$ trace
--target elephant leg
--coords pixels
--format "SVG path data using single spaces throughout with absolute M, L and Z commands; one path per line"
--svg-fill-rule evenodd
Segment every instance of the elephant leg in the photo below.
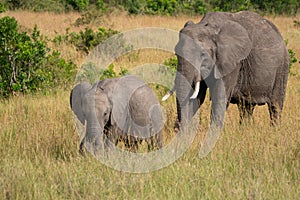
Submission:
M 163 140 L 162 134 L 162 130 L 160 131 L 154 136 L 155 138 L 158 149 L 161 149 L 162 148 Z
M 146 143 L 147 143 L 148 151 L 151 151 L 155 149 L 155 148 L 157 149 L 161 149 L 162 147 L 162 131 L 158 131 L 160 132 L 154 135 L 149 138 L 145 139 Z
M 127 149 L 130 149 L 131 147 L 131 142 L 130 135 L 127 135 L 123 137 L 122 136 L 124 144 Z
M 122 136 L 122 132 L 119 128 L 113 127 L 112 130 L 112 142 L 113 142 L 115 146 L 117 146 L 119 142 L 120 141 Z
M 271 102 L 269 103 L 268 104 L 269 112 L 271 121 L 271 125 L 274 126 L 278 124 L 280 117 L 280 115 L 282 107 L 279 107 L 281 106 L 277 103 Z
M 240 116 L 240 122 L 238 123 L 242 124 L 243 122 L 247 122 L 249 123 L 252 117 L 255 105 L 248 102 L 244 100 L 241 101 L 237 104 Z
M 155 146 L 154 141 L 154 137 L 156 136 L 152 136 L 149 138 L 145 139 L 145 140 L 147 144 L 148 152 L 152 151 L 154 148 L 154 144 Z
M 130 150 L 134 152 L 137 152 L 138 150 L 138 144 L 139 142 L 137 138 L 133 136 L 129 136 L 130 138 Z
M 180 121 L 177 117 L 174 124 L 174 131 L 177 133 L 181 128 L 181 126 Z
M 268 106 L 270 115 L 271 125 L 273 126 L 279 123 L 280 118 L 281 116 L 281 112 L 283 108 L 284 100 L 286 92 L 286 87 L 288 75 L 288 67 L 284 67 L 285 71 L 281 71 L 277 72 L 275 82 L 273 89 L 271 99 L 269 103 L 268 101 Z
M 211 119 L 210 126 L 206 134 L 202 145 L 199 154 L 201 158 L 205 157 L 214 147 L 221 133 L 223 126 L 227 103 L 226 92 L 223 80 L 221 79 L 216 79 L 212 76 L 211 76 L 206 79 L 206 82 L 210 90 L 210 94 L 212 103 L 211 114 Z
M 138 149 L 138 139 L 136 137 L 129 134 L 124 134 L 122 138 L 123 141 L 126 149 L 130 149 L 128 150 L 131 151 L 136 152 Z

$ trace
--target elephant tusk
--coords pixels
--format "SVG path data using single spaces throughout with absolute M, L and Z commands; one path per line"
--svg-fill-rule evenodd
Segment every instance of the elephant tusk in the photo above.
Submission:
M 167 94 L 162 98 L 162 101 L 166 101 L 174 92 L 175 90 L 175 86 L 173 86 L 171 90 L 169 90 Z
M 173 93 L 174 92 L 170 90 L 162 99 L 162 101 L 166 101 Z
M 200 82 L 198 81 L 197 83 L 196 81 L 195 90 L 193 94 L 190 98 L 190 99 L 194 99 L 197 98 L 199 92 L 200 86 Z

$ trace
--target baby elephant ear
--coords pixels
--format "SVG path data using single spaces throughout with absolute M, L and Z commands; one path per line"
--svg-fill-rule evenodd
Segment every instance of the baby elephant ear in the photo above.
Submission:
M 70 96 L 70 104 L 71 108 L 78 119 L 84 126 L 85 123 L 85 117 L 84 113 L 83 100 L 84 96 L 91 86 L 89 83 L 84 82 L 77 85 L 72 89 Z
M 216 39 L 217 48 L 216 55 L 216 63 L 220 73 L 216 73 L 220 76 L 215 78 L 220 78 L 227 75 L 237 68 L 239 62 L 247 57 L 251 51 L 252 45 L 250 38 L 246 29 L 236 22 L 232 21 L 227 21 L 222 26 L 217 34 Z

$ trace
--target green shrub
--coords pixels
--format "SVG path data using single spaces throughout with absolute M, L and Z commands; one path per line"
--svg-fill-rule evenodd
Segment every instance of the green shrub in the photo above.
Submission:
M 96 9 L 90 9 L 90 10 L 83 12 L 82 11 L 81 17 L 77 18 L 74 24 L 73 25 L 78 27 L 83 25 L 90 24 L 92 22 L 96 22 L 100 20 L 103 16 L 103 13 L 105 13 Z
M 75 75 L 77 71 L 77 66 L 71 61 L 67 61 L 61 57 L 61 55 L 59 51 L 53 51 L 52 53 L 47 56 L 46 63 L 44 64 L 45 72 L 46 73 L 50 76 L 51 75 L 50 79 L 46 80 L 48 81 L 43 84 L 48 88 L 53 88 L 59 86 L 63 86 L 65 89 L 69 84 L 73 83 Z
M 140 1 L 136 0 L 133 0 L 129 2 L 129 6 L 128 11 L 130 14 L 137 14 L 139 13 L 141 9 L 141 5 Z
M 0 3 L 0 13 L 7 11 L 6 10 L 4 5 L 2 4 L 4 3 Z
M 68 8 L 71 8 L 71 4 L 70 6 L 67 6 L 67 3 L 63 1 L 51 0 L 46 0 L 40 1 L 42 0 L 8 0 L 4 1 L 4 3 L 9 9 L 13 10 L 20 9 L 24 9 L 32 11 L 49 11 L 57 13 L 61 13 L 62 12 L 67 11 Z
M 289 14 L 293 15 L 297 13 L 297 11 L 300 7 L 300 3 L 299 0 L 266 0 L 262 1 L 258 0 L 251 0 L 251 3 L 257 7 L 260 10 L 264 12 L 275 14 Z
M 145 12 L 145 13 L 152 14 L 162 14 L 173 15 L 178 9 L 179 4 L 178 3 L 176 0 L 148 0 L 150 1 L 146 1 Z
M 296 53 L 291 49 L 288 49 L 288 50 L 290 57 L 289 73 L 291 76 L 297 75 L 292 71 L 292 68 L 294 68 L 294 63 L 298 63 L 296 62 L 298 61 L 296 57 Z
M 202 0 L 196 0 L 194 5 L 193 5 L 195 12 L 196 13 L 200 13 L 198 14 L 204 15 L 207 11 L 207 4 Z
M 89 0 L 67 0 L 67 3 L 71 5 L 75 11 L 76 10 L 81 11 L 86 10 L 89 4 Z
M 208 4 L 203 0 L 196 0 L 194 1 L 183 1 L 181 7 L 182 12 L 184 13 L 195 14 L 199 14 L 203 15 L 208 12 Z
M 290 58 L 289 70 L 289 74 L 292 76 L 297 75 L 293 72 L 292 68 L 294 68 L 294 63 L 297 63 L 298 59 L 296 58 L 296 54 L 292 49 L 288 49 L 289 54 Z M 285 44 L 288 45 L 288 40 L 285 40 Z
M 248 10 L 251 6 L 251 1 L 247 0 L 235 0 L 231 1 L 215 0 L 211 0 L 209 1 L 208 1 L 211 8 L 211 10 L 216 11 L 227 11 L 231 12 L 235 11 Z
M 108 10 L 116 10 L 114 9 L 125 10 L 132 14 L 136 14 L 140 13 L 145 14 L 149 14 L 172 15 L 180 13 L 189 14 L 204 14 L 208 11 L 226 11 L 233 12 L 252 9 L 266 13 L 279 14 L 288 14 L 295 15 L 300 7 L 300 0 L 267 0 L 263 1 L 259 0 L 231 0 L 233 1 L 225 0 L 130 0 L 126 1 L 122 0 L 48 0 L 3 0 L 3 4 L 8 8 L 13 10 L 18 9 L 24 9 L 36 11 L 40 11 L 63 12 L 75 10 L 80 12 L 89 10 L 94 7 L 101 12 L 105 12 Z
M 51 89 L 48 87 L 54 87 L 61 84 L 61 83 L 74 75 L 73 71 L 76 67 L 73 63 L 67 62 L 59 57 L 59 52 L 51 52 L 46 43 L 35 26 L 31 34 L 30 35 L 25 32 L 20 32 L 17 21 L 13 18 L 7 17 L 0 18 L 0 63 L 1 68 L 0 73 L 0 96 L 7 97 L 12 94 L 22 92 L 20 93 L 32 92 L 45 89 Z
M 102 80 L 106 79 L 107 78 L 112 78 L 117 77 L 117 74 L 114 70 L 114 65 L 112 64 L 110 64 L 108 68 L 109 69 L 101 70 L 101 71 L 99 79 Z
M 112 65 L 111 63 L 108 68 L 109 69 L 101 70 L 99 79 L 102 80 L 109 78 L 113 78 L 123 76 L 128 74 L 128 70 L 125 68 L 121 68 L 121 71 L 119 73 L 115 72 L 114 67 L 113 63 Z
M 167 66 L 168 71 L 170 70 L 174 76 L 176 74 L 178 63 L 177 57 L 170 57 L 172 58 L 167 58 L 169 59 L 165 60 L 163 64 L 166 66 Z
M 63 43 L 63 42 L 71 44 L 75 46 L 78 51 L 82 51 L 88 54 L 90 50 L 97 46 L 99 44 L 115 34 L 119 33 L 120 32 L 110 29 L 106 29 L 102 27 L 99 27 L 97 31 L 95 31 L 89 28 L 85 28 L 85 30 L 78 33 L 74 32 L 69 33 L 69 28 L 66 29 L 66 34 L 64 35 L 57 35 L 53 40 L 54 43 Z
M 107 69 L 98 69 L 96 65 L 94 63 L 90 62 L 84 64 L 83 65 L 77 75 L 75 83 L 76 82 L 80 82 L 87 81 L 91 83 L 93 83 L 98 80 L 103 80 L 108 78 L 112 78 L 124 76 L 128 74 L 128 70 L 125 68 L 120 67 L 122 68 L 118 74 L 114 69 L 114 65 L 112 64 L 109 65 Z

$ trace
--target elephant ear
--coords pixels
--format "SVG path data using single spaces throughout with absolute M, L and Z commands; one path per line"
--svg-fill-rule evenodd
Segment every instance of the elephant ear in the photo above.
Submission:
M 184 26 L 184 28 L 190 25 L 194 25 L 194 22 L 190 20 L 186 22 Z
M 118 79 L 117 80 L 114 85 L 113 94 L 111 98 L 112 106 L 112 123 L 118 127 L 120 129 L 125 132 L 129 132 L 128 131 L 133 121 L 133 119 L 131 116 L 130 106 L 129 103 L 134 94 L 135 95 L 136 95 L 135 91 L 139 88 L 145 85 L 145 84 L 142 80 L 137 77 L 131 75 L 125 76 L 124 76 Z
M 84 96 L 86 93 L 91 87 L 92 86 L 88 83 L 86 82 L 76 85 L 72 90 L 70 96 L 70 104 L 71 108 L 78 119 L 84 126 L 85 122 L 85 117 L 83 109 L 83 100 Z
M 236 22 L 232 21 L 227 21 L 221 27 L 219 33 L 217 33 L 216 40 L 217 47 L 216 54 L 216 63 L 219 70 L 215 70 L 215 78 L 221 78 L 227 75 L 236 69 L 238 63 L 249 55 L 252 47 L 252 44 L 246 29 Z

